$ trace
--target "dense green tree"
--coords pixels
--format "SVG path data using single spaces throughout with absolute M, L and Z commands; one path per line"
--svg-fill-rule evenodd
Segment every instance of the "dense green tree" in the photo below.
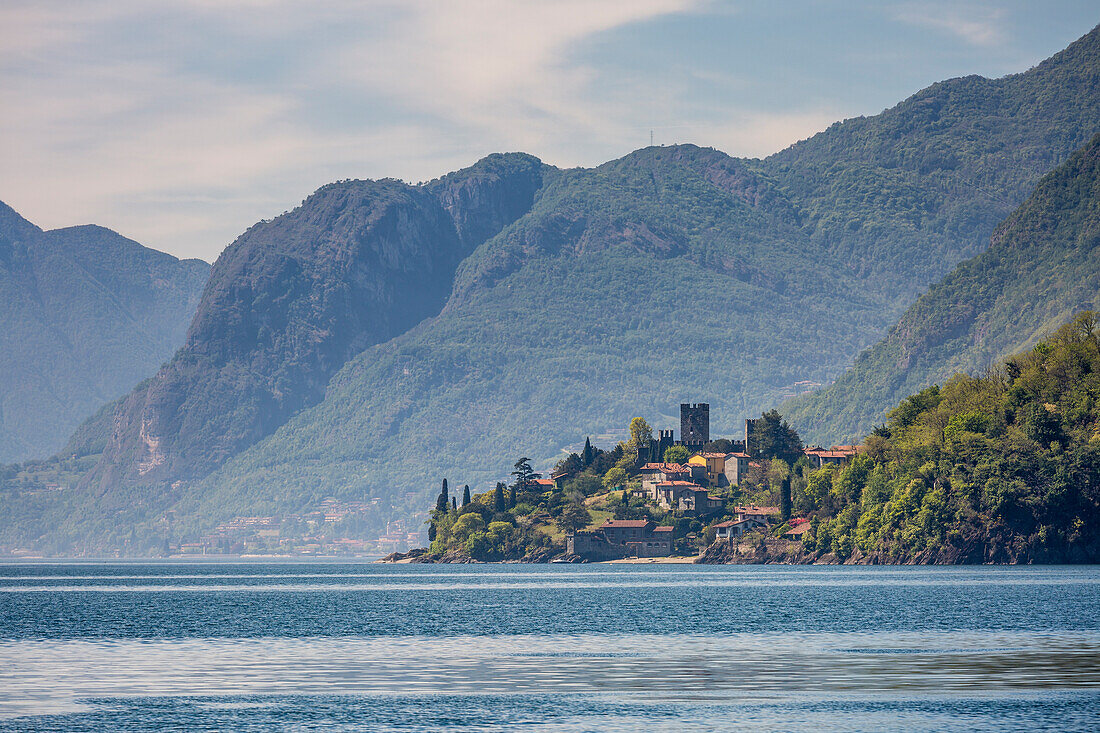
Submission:
M 514 463 L 514 469 L 511 474 L 515 479 L 512 485 L 515 487 L 518 493 L 525 493 L 529 491 L 533 485 L 534 480 L 540 478 L 541 474 L 535 472 L 532 467 L 530 459 L 524 456 Z
M 595 452 L 590 441 L 590 437 L 586 437 L 585 444 L 580 457 L 582 465 L 586 467 L 591 465 L 595 457 Z
M 555 465 L 553 475 L 564 474 L 568 477 L 572 477 L 584 469 L 585 465 L 582 461 L 581 457 L 576 453 L 571 453 L 561 460 Z
M 755 457 L 771 459 L 777 458 L 793 465 L 803 454 L 803 445 L 797 433 L 782 417 L 776 409 L 764 413 L 754 423 L 749 439 L 749 451 Z
M 605 489 L 610 490 L 618 488 L 624 485 L 628 478 L 626 472 L 623 468 L 616 466 L 607 471 L 603 479 L 603 484 Z
M 471 500 L 471 494 L 469 485 L 467 483 L 464 487 L 462 502 L 462 507 L 465 507 L 470 504 Z
M 652 429 L 644 418 L 640 417 L 634 417 L 630 423 L 631 446 L 636 454 L 639 449 L 645 446 L 648 446 L 653 437 Z
M 679 445 L 675 445 L 667 448 L 662 459 L 666 463 L 672 463 L 683 464 L 687 462 L 691 455 L 690 451 L 686 447 Z
M 564 532 L 569 533 L 582 529 L 591 523 L 591 514 L 583 505 L 575 503 L 568 503 L 562 510 L 556 521 L 559 528 Z
M 452 535 L 460 542 L 465 542 L 471 533 L 482 531 L 486 528 L 486 522 L 478 513 L 467 513 L 457 519 L 451 529 Z
M 442 482 L 442 487 L 440 493 L 437 498 L 436 507 L 436 512 L 446 512 L 449 507 L 448 487 L 446 478 L 444 478 Z
M 498 514 L 503 513 L 507 510 L 507 506 L 505 494 L 505 485 L 499 481 L 494 488 L 493 503 L 494 511 Z
M 785 522 L 791 518 L 792 510 L 792 501 L 791 476 L 787 476 L 782 479 L 780 489 L 780 501 L 781 519 Z

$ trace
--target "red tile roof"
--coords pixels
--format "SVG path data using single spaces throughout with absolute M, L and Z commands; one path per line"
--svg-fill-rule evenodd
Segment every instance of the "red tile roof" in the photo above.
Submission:
M 650 520 L 612 520 L 608 519 L 602 527 L 621 528 L 644 528 L 650 524 Z
M 672 533 L 674 528 L 669 526 L 658 526 L 653 529 L 653 533 L 662 532 L 667 532 Z
M 690 481 L 674 480 L 661 482 L 656 484 L 657 487 L 679 486 L 684 487 L 692 487 L 698 489 L 704 488 Z
M 799 535 L 803 534 L 811 529 L 811 526 L 809 522 L 803 522 L 797 526 L 793 527 L 784 534 L 790 534 Z
M 693 456 L 699 456 L 708 459 L 721 458 L 725 458 L 727 454 L 723 453 L 709 452 L 698 452 Z
M 745 459 L 752 457 L 748 454 L 743 452 L 733 452 L 726 454 L 726 459 L 733 458 L 747 458 Z

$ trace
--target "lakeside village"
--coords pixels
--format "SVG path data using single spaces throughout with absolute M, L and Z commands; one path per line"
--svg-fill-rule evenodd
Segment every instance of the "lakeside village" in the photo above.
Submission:
M 818 498 L 814 496 L 812 474 L 846 465 L 862 450 L 862 446 L 804 447 L 798 435 L 775 410 L 745 421 L 742 437 L 711 439 L 708 403 L 680 405 L 680 438 L 676 439 L 673 430 L 659 430 L 656 437 L 643 417 L 631 420 L 630 437 L 608 452 L 593 447 L 588 439 L 581 453 L 572 453 L 558 463 L 548 478 L 534 472 L 527 457 L 516 461 L 511 483 L 499 482 L 493 491 L 472 495 L 467 485 L 458 498 L 444 480 L 429 521 L 429 547 L 387 557 L 392 561 L 425 562 L 513 561 L 532 562 L 586 562 L 680 557 L 682 561 L 723 562 L 733 559 L 801 558 L 814 549 Z

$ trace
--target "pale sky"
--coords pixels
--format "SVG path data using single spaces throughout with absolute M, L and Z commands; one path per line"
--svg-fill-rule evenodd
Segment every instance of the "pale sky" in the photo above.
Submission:
M 1025 70 L 1091 30 L 1100 20 L 1095 0 L 899 2 L 656 0 L 398 0 L 283 2 L 272 0 L 2 0 L 0 21 L 0 199 L 43 228 L 97 222 L 153 248 L 210 261 L 249 225 L 294 207 L 317 187 L 337 179 L 394 177 L 413 182 L 434 178 L 496 151 L 527 151 L 556 166 L 594 166 L 650 143 L 693 142 L 740 156 L 766 156 L 847 117 L 875 114 L 937 80 L 974 73 L 994 77 Z

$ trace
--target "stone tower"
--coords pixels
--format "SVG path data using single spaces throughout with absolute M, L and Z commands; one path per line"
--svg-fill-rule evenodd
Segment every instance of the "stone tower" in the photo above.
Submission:
M 750 418 L 745 420 L 744 443 L 744 452 L 752 456 L 752 450 L 750 444 L 751 435 L 759 419 L 752 419 Z
M 709 418 L 709 403 L 690 404 L 682 403 L 680 407 L 681 421 L 681 441 L 684 446 L 693 447 L 699 447 L 710 441 L 709 429 L 710 425 Z

